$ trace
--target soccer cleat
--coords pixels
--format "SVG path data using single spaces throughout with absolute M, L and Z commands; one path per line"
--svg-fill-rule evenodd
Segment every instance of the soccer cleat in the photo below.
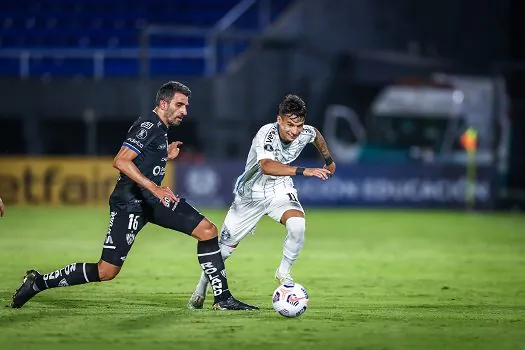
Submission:
M 277 270 L 275 274 L 275 279 L 282 285 L 288 286 L 292 286 L 294 285 L 294 281 L 290 274 L 291 273 L 283 273 L 278 270 Z
M 232 296 L 230 296 L 230 297 L 226 299 L 214 304 L 212 308 L 215 310 L 256 310 L 260 309 L 258 307 L 247 304 L 244 303 L 236 299 Z
M 33 270 L 28 270 L 26 274 L 23 279 L 22 285 L 16 290 L 12 297 L 12 301 L 11 306 L 13 308 L 20 308 L 28 301 L 37 294 L 40 293 L 33 288 L 35 281 L 36 276 L 40 275 L 39 271 Z
M 202 309 L 205 300 L 205 296 L 197 294 L 195 291 L 188 302 L 188 308 L 193 309 Z

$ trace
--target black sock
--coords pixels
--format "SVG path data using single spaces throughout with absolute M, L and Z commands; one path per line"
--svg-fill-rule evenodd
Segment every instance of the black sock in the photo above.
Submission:
M 35 280 L 36 287 L 41 291 L 47 289 L 59 287 L 63 287 L 83 284 L 91 282 L 99 282 L 98 265 L 95 263 L 73 263 L 53 272 L 39 276 Z
M 216 237 L 206 241 L 198 241 L 198 259 L 201 267 L 210 282 L 213 291 L 215 303 L 226 299 L 231 296 L 228 286 L 225 267 L 221 254 L 220 248 L 218 244 L 218 238 Z

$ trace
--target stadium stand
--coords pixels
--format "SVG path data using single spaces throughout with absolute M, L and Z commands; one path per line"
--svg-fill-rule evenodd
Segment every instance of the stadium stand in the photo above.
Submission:
M 149 24 L 170 25 L 210 28 L 240 1 L 238 0 L 193 0 L 189 1 L 131 0 L 78 0 L 73 2 L 68 0 L 29 0 L 23 5 L 19 2 L 0 2 L 0 50 L 5 52 L 1 57 L 0 76 L 19 76 L 24 55 L 28 57 L 25 68 L 31 76 L 93 76 L 95 52 L 104 53 L 117 53 L 138 48 L 141 29 Z M 204 68 L 203 60 L 184 59 L 152 58 L 150 68 L 151 75 L 174 74 L 202 75 Z M 137 76 L 139 72 L 139 64 L 138 57 L 119 58 L 109 54 L 104 57 L 104 76 Z M 148 47 L 155 49 L 165 49 L 182 48 L 187 49 L 204 47 L 204 37 L 152 36 Z M 259 30 L 257 6 L 253 6 L 235 22 L 234 28 L 240 29 Z M 291 1 L 271 1 L 270 19 L 274 19 Z M 49 49 L 56 50 L 56 55 L 49 55 Z M 10 52 L 11 56 L 4 54 Z

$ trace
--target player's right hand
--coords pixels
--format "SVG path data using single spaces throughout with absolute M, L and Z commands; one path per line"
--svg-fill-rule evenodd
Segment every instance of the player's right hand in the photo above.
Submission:
M 175 202 L 175 203 L 179 201 L 179 197 L 174 194 L 169 187 L 165 187 L 157 186 L 152 192 L 160 201 L 164 206 L 169 207 L 171 202 Z
M 320 168 L 306 168 L 303 173 L 304 176 L 314 176 L 319 178 L 323 180 L 327 180 L 331 175 L 331 173 L 328 169 Z

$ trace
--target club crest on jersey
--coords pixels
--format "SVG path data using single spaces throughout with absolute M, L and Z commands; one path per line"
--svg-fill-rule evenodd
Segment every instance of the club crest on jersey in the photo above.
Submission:
M 128 233 L 127 235 L 126 233 L 126 240 L 128 244 L 129 245 L 130 245 L 134 242 L 135 238 L 135 234 Z
M 149 129 L 147 130 L 151 129 L 151 128 L 154 124 L 150 122 L 144 122 L 140 125 L 142 128 Z
M 137 134 L 136 133 L 137 138 L 142 140 L 146 138 L 147 136 L 147 130 L 145 129 L 140 129 Z

